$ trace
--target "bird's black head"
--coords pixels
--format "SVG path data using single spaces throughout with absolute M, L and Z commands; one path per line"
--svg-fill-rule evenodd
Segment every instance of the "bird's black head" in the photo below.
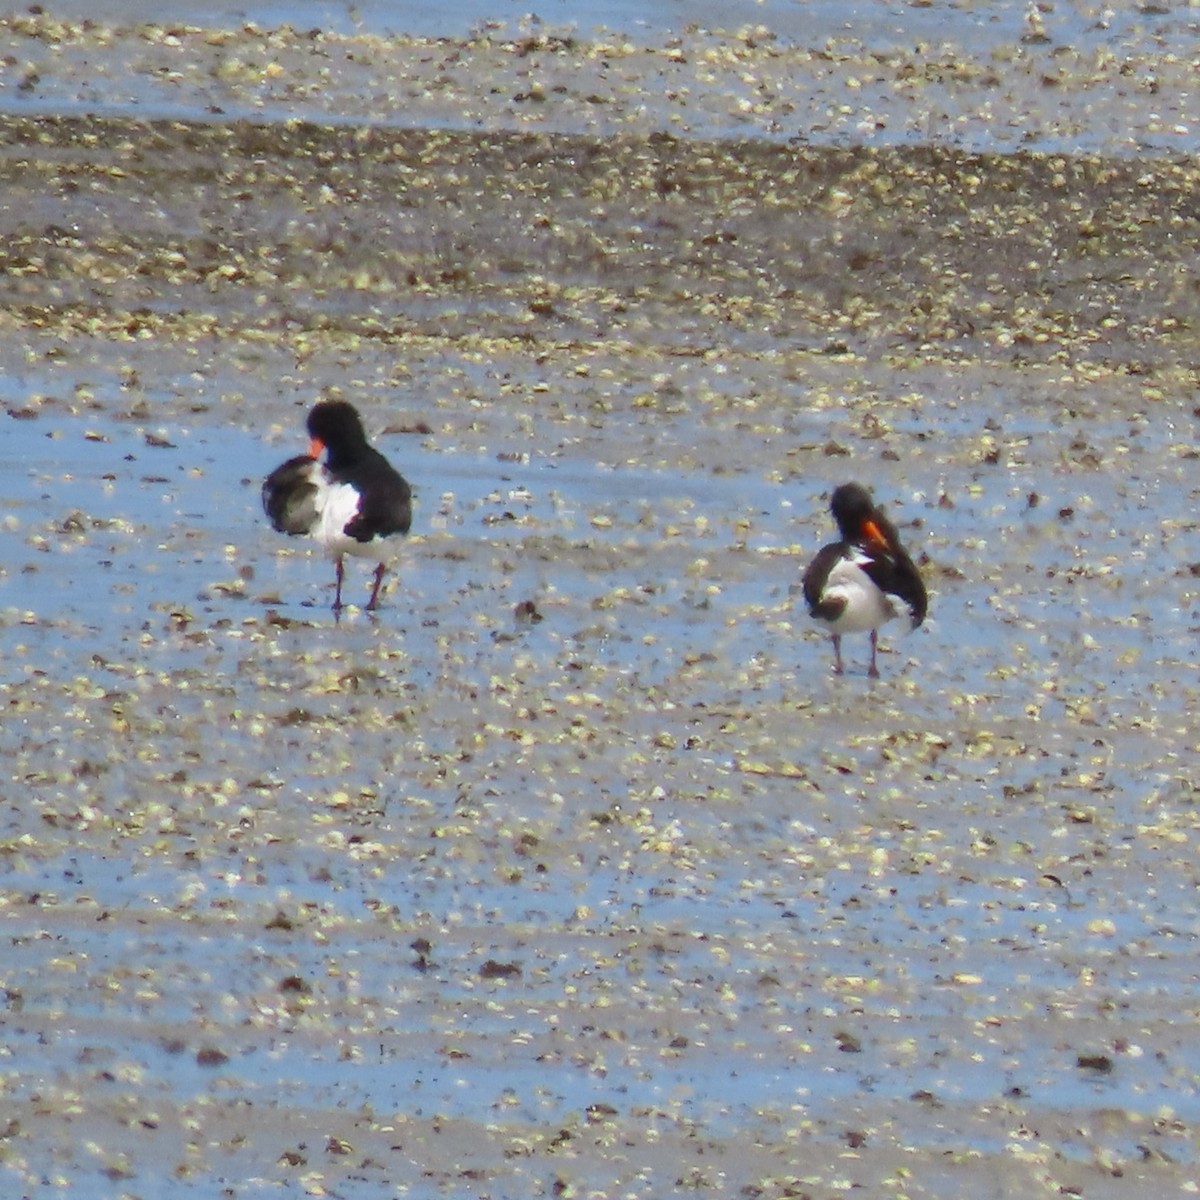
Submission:
M 830 505 L 831 511 L 838 528 L 847 540 L 854 540 L 859 536 L 864 524 L 875 516 L 875 508 L 869 491 L 859 483 L 851 482 L 839 486 L 832 494 Z
M 874 555 L 895 559 L 904 555 L 896 527 L 882 510 L 874 505 L 869 491 L 861 485 L 852 482 L 837 487 L 831 498 L 831 510 L 844 542 L 852 544 Z
M 312 441 L 313 456 L 317 457 L 322 449 L 328 448 L 335 454 L 365 445 L 367 439 L 359 414 L 351 403 L 340 400 L 326 400 L 318 403 L 310 410 L 307 420 L 307 430 Z

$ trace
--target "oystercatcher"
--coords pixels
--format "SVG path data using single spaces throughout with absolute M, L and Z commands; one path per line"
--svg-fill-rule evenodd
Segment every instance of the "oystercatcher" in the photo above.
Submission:
M 411 520 L 411 491 L 408 483 L 383 455 L 369 445 L 359 414 L 349 402 L 336 400 L 319 401 L 307 415 L 310 452 L 290 459 L 271 472 L 262 487 L 262 505 L 275 530 L 292 535 L 307 535 L 315 538 L 336 561 L 335 613 L 342 609 L 343 556 L 348 553 L 377 560 L 368 610 L 376 609 L 382 578 L 398 539 L 409 531 Z
M 878 628 L 896 616 L 904 617 L 913 630 L 925 620 L 928 604 L 926 589 L 915 564 L 900 543 L 896 528 L 874 503 L 867 489 L 856 483 L 846 483 L 833 492 L 830 507 L 842 539 L 822 548 L 803 575 L 803 592 L 811 616 L 831 632 L 835 655 L 834 673 L 842 674 L 841 637 L 845 633 L 870 631 L 871 648 L 869 677 L 878 678 L 876 659 Z

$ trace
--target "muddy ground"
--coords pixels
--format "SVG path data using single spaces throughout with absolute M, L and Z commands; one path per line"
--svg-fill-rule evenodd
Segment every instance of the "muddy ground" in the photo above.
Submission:
M 864 148 L 764 137 L 676 138 L 663 131 L 477 129 L 11 112 L 1 120 L 0 700 L 4 1070 L 0 1088 L 0 1177 L 9 1196 L 138 1196 L 985 1196 L 1187 1194 L 1197 1174 L 1197 735 L 1200 524 L 1197 520 L 1197 164 L 1194 158 L 897 144 Z M 332 566 L 264 526 L 257 491 L 265 471 L 303 446 L 303 413 L 322 394 L 348 397 L 418 491 L 415 529 L 380 614 L 331 615 Z M 867 679 L 865 639 L 849 639 L 842 679 L 795 595 L 803 563 L 829 536 L 828 491 L 854 477 L 888 502 L 932 589 L 932 620 L 913 636 L 885 635 L 881 680 Z

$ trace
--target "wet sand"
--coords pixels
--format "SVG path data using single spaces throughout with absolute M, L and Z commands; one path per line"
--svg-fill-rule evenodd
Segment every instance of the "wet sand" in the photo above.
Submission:
M 1196 1174 L 1195 917 L 1197 630 L 1195 157 L 896 143 L 860 148 L 760 134 L 672 137 L 666 127 L 469 127 L 454 91 L 442 123 L 282 122 L 209 111 L 186 120 L 10 112 L 0 123 L 3 372 L 0 644 L 3 648 L 5 1073 L 0 1099 L 0 1177 L 7 1195 L 272 1195 L 891 1196 L 1185 1194 Z M 414 536 L 377 620 L 355 610 L 333 621 L 331 565 L 264 526 L 258 481 L 302 444 L 303 413 L 322 394 L 349 397 L 418 491 Z M 934 593 L 931 622 L 909 638 L 885 632 L 881 681 L 866 679 L 866 639 L 849 639 L 843 679 L 795 594 L 803 563 L 830 535 L 827 492 L 846 477 L 865 480 L 888 502 Z M 538 45 L 463 62 L 463 77 L 509 89 Z M 176 37 L 112 38 L 113 63 Z M 590 45 L 552 47 L 565 68 Z

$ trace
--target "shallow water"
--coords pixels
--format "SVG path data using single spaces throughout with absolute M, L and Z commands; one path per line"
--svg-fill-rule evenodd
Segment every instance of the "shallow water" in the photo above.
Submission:
M 722 5 L 561 0 L 533 13 L 513 6 L 290 3 L 192 4 L 58 0 L 0 24 L 0 44 L 13 68 L 0 77 L 0 111 L 26 117 L 80 115 L 190 121 L 310 121 L 381 130 L 432 129 L 558 132 L 609 138 L 660 133 L 695 139 L 757 138 L 804 145 L 949 145 L 976 151 L 1193 155 L 1200 132 L 1200 107 L 1193 81 L 1200 56 L 1200 20 L 1189 6 L 842 3 L 737 0 Z
M 999 46 L 1029 33 L 1031 17 L 1026 9 L 1006 3 L 936 4 L 915 5 L 881 0 L 841 3 L 830 0 L 730 0 L 719 5 L 671 0 L 555 0 L 535 8 L 461 0 L 434 6 L 397 3 L 393 0 L 362 0 L 351 5 L 320 0 L 250 0 L 249 4 L 218 0 L 197 13 L 195 7 L 173 0 L 148 5 L 132 0 L 57 0 L 48 8 L 53 14 L 123 25 L 143 23 L 196 24 L 225 29 L 245 24 L 271 29 L 286 26 L 344 34 L 365 33 L 415 37 L 462 38 L 490 23 L 505 30 L 520 25 L 571 28 L 585 38 L 602 29 L 659 36 L 696 28 L 733 32 L 743 28 L 761 28 L 791 41 L 818 43 L 850 33 L 893 45 L 946 39 L 972 46 Z M 1195 34 L 1195 18 L 1187 5 L 1117 9 L 1097 3 L 1080 2 L 1043 9 L 1040 21 L 1064 43 L 1082 46 L 1090 41 L 1162 50 L 1171 39 Z
M 328 617 L 329 565 L 273 538 L 257 516 L 257 480 L 285 448 L 232 425 L 179 423 L 154 447 L 136 423 L 53 413 L 10 423 L 5 650 L 13 707 L 30 710 L 3 734 L 24 798 L 8 811 L 9 1095 L 27 1138 L 83 1095 L 90 1114 L 127 1111 L 138 1130 L 97 1135 L 91 1153 L 56 1151 L 63 1193 L 194 1191 L 237 1177 L 239 1194 L 271 1194 L 291 1172 L 271 1163 L 296 1142 L 295 1121 L 251 1118 L 212 1166 L 160 1149 L 176 1113 L 210 1130 L 218 1112 L 304 1109 L 303 1143 L 401 1123 L 403 1142 L 447 1120 L 509 1131 L 576 1129 L 585 1109 L 699 1131 L 727 1174 L 749 1169 L 732 1146 L 747 1133 L 819 1120 L 866 1130 L 877 1147 L 893 1124 L 923 1154 L 968 1152 L 1012 1166 L 1007 1137 L 982 1115 L 996 1108 L 1071 1124 L 1085 1111 L 1123 1112 L 1136 1131 L 1055 1142 L 1058 1178 L 1095 1178 L 1094 1157 L 1138 1158 L 1141 1113 L 1195 1121 L 1194 1055 L 1176 1022 L 1178 980 L 1194 970 L 1189 789 L 1168 765 L 1189 744 L 1195 588 L 1147 578 L 1142 547 L 1162 476 L 1091 489 L 1113 577 L 1085 597 L 1053 573 L 1076 530 L 1024 509 L 1027 482 L 998 476 L 953 511 L 917 502 L 963 581 L 941 583 L 930 628 L 894 645 L 881 683 L 827 679 L 824 643 L 795 635 L 790 583 L 826 523 L 763 478 L 590 467 L 581 461 L 531 468 L 384 439 L 395 462 L 453 494 L 436 505 L 426 486 L 402 584 L 378 619 Z M 546 1185 L 538 1167 L 512 1167 L 469 1140 L 412 1159 L 485 1174 L 498 1195 Z M 971 547 L 984 516 L 1028 552 L 982 576 L 1014 634 L 990 637 Z M 402 1155 L 372 1152 L 379 1175 L 335 1172 L 344 1195 L 419 1184 Z M 673 1149 L 664 1172 L 640 1151 L 637 1189 L 668 1192 L 687 1151 Z M 662 535 L 680 514 L 710 517 L 712 534 Z M 544 622 L 522 629 L 507 614 L 524 596 L 536 597 Z M 1074 1065 L 1081 1053 L 1106 1054 L 1119 1065 L 1101 1077 Z M 75 512 L 121 525 L 55 532 Z M 486 960 L 518 964 L 514 980 L 480 979 Z M 586 1157 L 580 1176 L 613 1181 L 612 1161 Z M 1141 451 L 1161 468 L 1166 441 L 1150 430 Z M 919 1093 L 959 1114 L 926 1123 Z M 1195 1169 L 1189 1144 L 1171 1136 L 1176 1169 Z M 744 548 L 732 545 L 739 519 L 754 529 Z M 522 561 L 550 539 L 551 559 Z
M 0 364 L 0 648 L 5 786 L 0 812 L 6 1064 L 0 1103 L 0 1180 L 11 1195 L 648 1195 L 974 1195 L 1181 1193 L 1196 1173 L 1197 1070 L 1188 999 L 1196 971 L 1197 554 L 1193 162 L 1130 158 L 1137 136 L 1105 143 L 1113 158 L 785 148 L 752 121 L 732 140 L 721 74 L 706 95 L 719 141 L 664 144 L 627 98 L 599 133 L 568 106 L 530 122 L 515 105 L 484 134 L 355 132 L 378 44 L 331 108 L 343 129 L 236 122 L 206 109 L 196 126 L 60 119 L 83 111 L 130 62 L 178 48 L 120 34 L 82 94 L 69 46 L 6 106 Z M 381 613 L 331 615 L 332 565 L 261 519 L 258 481 L 303 444 L 303 412 L 323 393 L 358 402 L 380 446 L 416 485 L 418 515 Z M 933 591 L 931 620 L 909 638 L 886 630 L 878 683 L 865 678 L 866 639 L 849 639 L 844 679 L 796 602 L 802 566 L 829 535 L 828 491 L 850 476 L 868 480 L 897 517 Z M 469 88 L 438 100 L 444 132 L 483 83 L 516 89 L 529 56 L 478 48 Z M 233 98 L 260 117 L 309 104 L 239 80 Z M 143 63 L 134 85 L 183 91 L 179 112 L 198 112 L 194 93 Z M 280 51 L 298 81 L 316 62 L 286 40 Z M 368 565 L 353 563 L 348 596 L 367 595 Z M 255 57 L 257 34 L 221 53 Z M 1187 34 L 1190 9 L 1160 19 Z

